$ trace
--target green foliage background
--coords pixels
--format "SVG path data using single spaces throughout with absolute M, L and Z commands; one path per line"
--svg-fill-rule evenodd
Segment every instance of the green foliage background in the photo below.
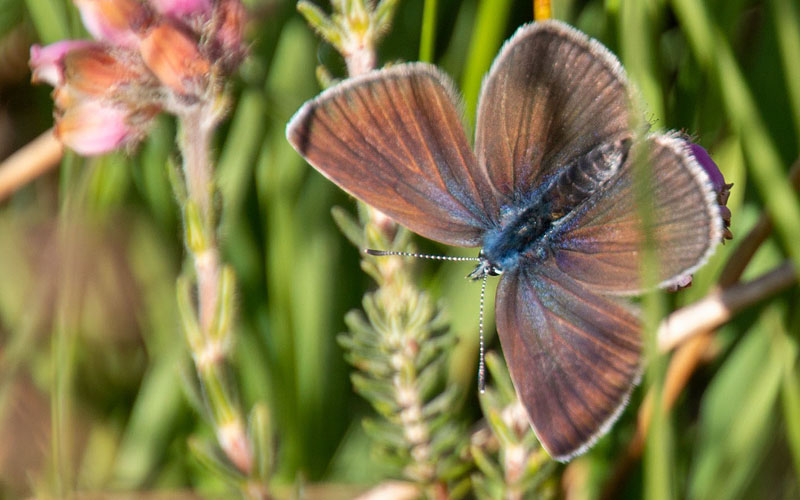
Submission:
M 87 161 L 68 153 L 59 168 L 0 202 L 0 499 L 51 493 L 63 487 L 94 491 L 195 489 L 204 494 L 227 496 L 231 490 L 187 453 L 187 437 L 211 432 L 180 388 L 192 375 L 177 313 L 174 288 L 183 258 L 179 214 L 165 168 L 174 150 L 174 123 L 164 116 L 135 156 L 115 154 Z M 236 368 L 245 409 L 258 400 L 267 401 L 276 438 L 276 490 L 287 496 L 300 481 L 318 485 L 319 498 L 348 497 L 361 486 L 377 484 L 388 472 L 375 458 L 359 422 L 373 410 L 350 390 L 349 368 L 334 337 L 345 328 L 343 315 L 358 304 L 371 283 L 359 268 L 359 254 L 341 235 L 331 219 L 331 206 L 354 207 L 351 200 L 307 165 L 284 140 L 285 124 L 297 108 L 320 90 L 314 72 L 319 63 L 343 77 L 343 63 L 332 48 L 320 42 L 296 11 L 293 0 L 248 0 L 251 55 L 233 82 L 230 118 L 216 136 L 217 172 L 224 214 L 220 228 L 224 257 L 235 266 L 239 280 Z M 655 128 L 686 130 L 711 152 L 733 188 L 730 202 L 736 239 L 721 248 L 690 289 L 668 298 L 672 308 L 699 299 L 713 287 L 723 263 L 765 209 L 773 216 L 776 230 L 746 269 L 745 279 L 756 277 L 789 258 L 800 264 L 800 206 L 786 178 L 800 151 L 800 5 L 794 0 L 553 0 L 553 15 L 596 37 L 617 54 L 643 93 Z M 620 488 L 625 498 L 800 498 L 800 372 L 797 365 L 800 334 L 800 290 L 796 287 L 742 312 L 716 334 L 713 357 L 693 376 L 667 420 L 656 423 L 654 442 Z M 86 36 L 74 7 L 66 0 L 0 0 L 0 132 L 4 157 L 49 127 L 52 105 L 47 88 L 28 85 L 25 63 L 28 45 Z M 532 18 L 532 2 L 504 0 L 438 0 L 432 57 L 462 88 L 468 122 L 472 119 L 481 79 L 503 40 Z M 480 417 L 476 391 L 478 286 L 464 280 L 468 266 L 417 263 L 421 286 L 442 299 L 460 341 L 451 354 L 446 383 L 464 387 L 465 409 L 454 417 L 475 423 Z M 620 422 L 563 480 L 582 485 L 587 499 L 599 496 L 632 435 L 644 388 L 639 388 Z M 419 59 L 424 0 L 400 0 L 392 29 L 379 48 L 380 63 Z M 72 460 L 53 471 L 53 446 L 65 446 Z M 419 240 L 419 247 L 435 252 L 459 252 Z M 488 348 L 500 350 L 492 335 Z M 645 387 L 660 380 L 648 377 Z

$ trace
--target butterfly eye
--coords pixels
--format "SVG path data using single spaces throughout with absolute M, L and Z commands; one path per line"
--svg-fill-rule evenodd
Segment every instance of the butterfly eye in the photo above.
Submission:
M 492 265 L 489 265 L 488 270 L 485 272 L 490 276 L 498 276 L 503 274 L 503 270 L 500 267 Z

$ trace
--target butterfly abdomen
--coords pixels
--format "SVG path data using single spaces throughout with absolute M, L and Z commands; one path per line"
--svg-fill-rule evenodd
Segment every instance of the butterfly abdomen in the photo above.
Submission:
M 609 143 L 601 144 L 580 157 L 565 168 L 560 174 L 544 197 L 549 203 L 550 212 L 553 220 L 557 220 L 569 213 L 596 191 L 616 173 L 627 158 L 631 140 L 625 139 Z

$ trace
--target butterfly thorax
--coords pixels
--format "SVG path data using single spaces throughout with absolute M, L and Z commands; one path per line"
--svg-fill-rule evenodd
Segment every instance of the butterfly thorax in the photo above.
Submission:
M 519 265 L 521 259 L 535 262 L 547 258 L 552 237 L 574 212 L 615 175 L 627 157 L 631 140 L 625 139 L 610 143 L 600 144 L 559 170 L 545 185 L 544 189 L 532 200 L 505 207 L 501 211 L 500 224 L 487 232 L 484 238 L 484 245 L 479 256 L 482 260 L 472 275 L 485 273 L 495 275 L 513 269 Z

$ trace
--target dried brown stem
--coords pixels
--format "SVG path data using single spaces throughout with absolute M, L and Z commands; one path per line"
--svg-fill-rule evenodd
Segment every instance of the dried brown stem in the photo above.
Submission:
M 58 165 L 63 155 L 63 146 L 54 135 L 53 129 L 50 129 L 17 151 L 0 164 L 0 201 L 11 195 L 24 185 Z
M 731 286 L 722 290 L 713 291 L 703 299 L 680 309 L 669 315 L 661 324 L 657 333 L 659 348 L 662 352 L 671 350 L 692 336 L 711 331 L 725 323 L 737 312 L 763 299 L 774 295 L 797 283 L 797 277 L 793 264 L 787 260 L 777 268 L 752 281 Z

